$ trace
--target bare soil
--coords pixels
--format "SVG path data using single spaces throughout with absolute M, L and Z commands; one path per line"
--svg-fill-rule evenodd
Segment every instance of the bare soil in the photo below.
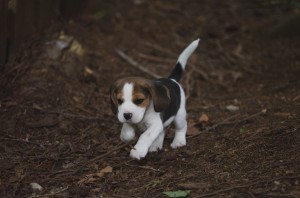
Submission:
M 103 5 L 97 14 L 88 14 L 73 20 L 57 24 L 41 37 L 34 39 L 27 48 L 5 67 L 0 79 L 0 197 L 166 197 L 162 191 L 191 190 L 189 197 L 300 197 L 300 38 L 297 32 L 281 31 L 281 23 L 300 12 L 296 8 L 270 5 L 267 1 L 211 1 L 203 0 L 173 1 L 145 0 L 138 4 L 133 1 L 112 1 Z M 141 71 L 125 60 L 115 51 L 119 49 L 141 66 L 160 76 L 167 76 L 172 69 L 180 52 L 197 36 L 202 39 L 199 47 L 189 60 L 187 69 L 181 82 L 188 96 L 187 102 L 189 129 L 186 147 L 174 150 L 169 148 L 173 135 L 173 130 L 169 128 L 163 151 L 148 154 L 142 161 L 131 160 L 129 152 L 134 143 L 126 144 L 121 142 L 119 136 L 121 125 L 110 110 L 109 97 L 109 88 L 113 81 L 123 76 L 141 76 L 151 79 L 151 74 Z M 43 187 L 42 191 L 32 189 L 30 183 L 36 183 Z M 61 50 L 57 48 L 58 40 L 67 45 Z M 228 105 L 232 105 L 239 110 L 228 110 Z

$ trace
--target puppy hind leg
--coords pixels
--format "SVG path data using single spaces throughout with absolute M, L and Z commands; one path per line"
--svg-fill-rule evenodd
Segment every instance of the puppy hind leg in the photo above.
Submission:
M 182 109 L 176 116 L 174 121 L 175 125 L 175 136 L 171 145 L 172 148 L 176 148 L 181 147 L 186 145 L 186 135 L 187 127 L 186 114 L 186 110 L 184 109 Z
M 152 144 L 149 149 L 149 152 L 155 152 L 162 149 L 163 148 L 163 144 L 165 135 L 165 131 L 162 131 L 156 139 Z

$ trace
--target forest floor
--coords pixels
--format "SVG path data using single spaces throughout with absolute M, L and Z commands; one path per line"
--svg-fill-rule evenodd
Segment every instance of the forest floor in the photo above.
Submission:
M 300 37 L 294 31 L 285 31 L 282 21 L 295 15 L 300 11 L 292 7 L 270 5 L 265 1 L 207 1 L 203 0 L 177 1 L 113 1 L 106 4 L 95 14 L 85 15 L 75 20 L 62 22 L 34 41 L 6 66 L 0 77 L 0 197 L 168 197 L 162 192 L 184 190 L 190 190 L 189 197 L 300 197 Z M 199 36 L 202 40 L 197 50 L 190 58 L 181 83 L 187 93 L 188 129 L 187 146 L 173 151 L 170 147 L 174 131 L 169 128 L 162 151 L 148 154 L 144 159 L 137 161 L 130 158 L 129 153 L 134 143 L 124 144 L 119 138 L 121 125 L 110 110 L 109 87 L 116 79 L 126 76 L 141 76 L 152 79 L 154 75 L 167 76 L 174 66 L 178 55 L 192 41 Z M 33 184 L 42 186 L 41 190 L 33 190 Z M 142 71 L 137 65 L 151 71 Z M 133 64 L 128 59 L 134 60 L 138 65 Z

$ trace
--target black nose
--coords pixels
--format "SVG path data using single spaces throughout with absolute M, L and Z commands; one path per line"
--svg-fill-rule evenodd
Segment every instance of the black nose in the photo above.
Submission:
M 132 113 L 124 113 L 123 115 L 126 120 L 130 120 L 132 117 Z

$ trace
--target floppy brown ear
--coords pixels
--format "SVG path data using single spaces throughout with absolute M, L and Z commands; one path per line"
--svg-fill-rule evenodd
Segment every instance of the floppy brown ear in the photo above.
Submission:
M 150 87 L 150 92 L 153 102 L 155 111 L 157 112 L 161 112 L 166 109 L 170 102 L 170 96 L 168 88 L 166 86 L 162 85 L 159 83 L 153 82 L 153 83 Z
M 110 88 L 110 97 L 111 109 L 114 114 L 117 114 L 118 108 L 117 110 L 118 106 L 116 94 L 116 86 L 114 83 Z

